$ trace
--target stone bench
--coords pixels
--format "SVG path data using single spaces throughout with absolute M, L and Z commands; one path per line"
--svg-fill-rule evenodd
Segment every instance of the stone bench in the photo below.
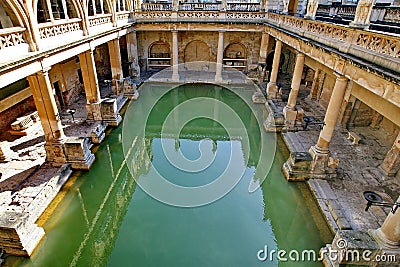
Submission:
M 348 134 L 348 138 L 346 139 L 350 140 L 354 140 L 352 142 L 353 145 L 357 145 L 362 138 L 356 133 L 354 132 L 349 131 Z

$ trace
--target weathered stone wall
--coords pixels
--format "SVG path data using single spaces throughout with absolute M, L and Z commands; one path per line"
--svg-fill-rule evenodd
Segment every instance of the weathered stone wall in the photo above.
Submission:
M 59 82 L 60 90 L 62 94 L 63 102 L 67 105 L 74 101 L 81 92 L 83 87 L 79 80 L 78 73 L 79 65 L 74 58 L 67 62 L 54 65 L 49 72 L 49 76 L 52 83 Z
M 26 113 L 37 110 L 36 109 L 35 104 L 32 96 L 31 96 L 26 99 L 16 104 L 12 107 L 0 113 L 0 133 L 4 133 L 5 132 L 10 128 L 10 125 L 16 118 L 26 114 Z
M 335 82 L 335 77 L 331 75 L 326 74 L 323 85 L 321 94 L 320 99 L 319 101 L 322 106 L 326 109 L 329 103 L 330 97 L 331 99 L 332 92 Z
M 94 51 L 94 57 L 95 63 L 98 79 L 99 81 L 106 80 L 111 80 L 112 75 L 111 74 L 111 67 L 109 54 L 107 42 L 97 47 Z
M 369 126 L 371 123 L 373 118 L 374 112 L 371 108 L 364 103 L 361 103 L 360 106 L 357 111 L 357 114 L 354 121 L 354 126 Z
M 147 59 L 149 55 L 149 50 L 151 45 L 156 42 L 169 44 L 168 45 L 170 50 L 169 52 L 172 58 L 172 33 L 170 32 L 155 32 L 152 31 L 148 32 L 137 32 L 138 50 L 138 54 L 139 66 L 141 70 L 141 71 L 145 71 L 147 67 Z M 178 43 L 179 41 L 179 34 L 178 36 Z

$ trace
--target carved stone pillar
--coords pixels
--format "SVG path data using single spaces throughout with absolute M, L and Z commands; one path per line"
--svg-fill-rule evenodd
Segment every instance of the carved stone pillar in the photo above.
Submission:
M 216 82 L 222 82 L 222 78 L 223 62 L 224 43 L 224 31 L 219 31 L 218 42 L 217 59 L 215 79 Z
M 384 247 L 391 248 L 399 249 L 400 247 L 400 209 L 397 209 L 397 210 L 394 214 L 390 212 L 389 214 L 380 228 L 372 232 L 373 235 L 380 245 L 383 245 Z M 397 200 L 397 202 L 400 202 L 400 196 Z
M 384 172 L 386 175 L 390 176 L 394 176 L 399 171 L 400 167 L 400 133 L 399 133 L 393 144 L 392 148 L 389 150 L 383 162 L 380 166 L 380 167 Z
M 86 104 L 87 116 L 88 119 L 98 121 L 102 120 L 100 108 L 100 102 L 101 102 L 96 70 L 94 59 L 93 52 L 94 51 L 90 50 L 83 53 L 79 54 L 79 58 L 83 81 L 87 102 Z
M 139 78 L 140 76 L 140 70 L 138 58 L 138 51 L 137 49 L 138 45 L 136 31 L 135 31 L 128 33 L 126 36 L 127 44 L 128 62 L 130 63 L 129 70 L 129 75 L 135 77 Z
M 172 32 L 172 50 L 173 53 L 172 57 L 173 63 L 172 69 L 173 67 L 172 80 L 175 81 L 179 81 L 179 72 L 178 49 L 178 31 L 174 30 Z
M 306 12 L 307 10 L 307 12 L 304 18 L 314 20 L 315 18 L 318 6 L 318 0 L 308 0 L 307 7 Z
M 112 79 L 116 79 L 119 80 L 123 78 L 122 63 L 121 59 L 120 48 L 119 40 L 118 38 L 112 40 L 108 42 L 108 47 L 110 59 L 111 71 L 112 75 Z
M 368 28 L 370 21 L 371 13 L 373 8 L 374 0 L 360 0 L 357 5 L 354 19 L 349 25 L 350 27 L 359 28 Z
M 267 33 L 262 33 L 261 45 L 260 46 L 259 63 L 264 64 L 266 63 L 267 56 L 268 52 L 269 40 L 269 34 Z
M 337 77 L 329 103 L 327 109 L 324 120 L 325 124 L 319 136 L 318 141 L 316 145 L 311 147 L 309 151 L 313 159 L 311 166 L 311 171 L 314 173 L 325 173 L 327 170 L 327 165 L 329 158 L 329 147 L 334 131 L 338 118 L 340 112 L 340 108 L 342 104 L 348 80 L 343 76 L 336 74 Z
M 172 0 L 172 11 L 178 11 L 179 7 L 179 0 Z
M 295 66 L 291 85 L 291 90 L 289 96 L 288 102 L 284 109 L 283 108 L 283 113 L 286 121 L 294 121 L 296 120 L 298 115 L 298 111 L 296 108 L 296 104 L 302 76 L 304 66 L 305 56 L 305 55 L 301 53 L 297 53 Z
M 278 93 L 276 84 L 278 75 L 280 60 L 282 47 L 282 43 L 281 41 L 276 39 L 275 49 L 274 53 L 273 62 L 271 73 L 270 80 L 267 86 L 267 94 L 268 98 L 276 98 Z

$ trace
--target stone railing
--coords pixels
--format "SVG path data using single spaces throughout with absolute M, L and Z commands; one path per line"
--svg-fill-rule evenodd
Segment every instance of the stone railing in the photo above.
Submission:
M 260 4 L 256 3 L 228 3 L 227 5 L 227 9 L 228 11 L 232 11 L 257 12 L 261 10 Z
M 348 17 L 354 17 L 357 5 L 346 6 L 342 5 L 344 6 L 339 6 L 337 9 L 336 14 L 341 16 Z
M 110 14 L 101 14 L 103 15 L 90 16 L 89 19 L 89 27 L 92 27 L 104 24 L 112 23 L 112 15 Z
M 143 3 L 141 6 L 141 11 L 167 11 L 172 10 L 172 4 L 170 3 Z
M 26 29 L 22 27 L 13 27 L 11 28 L 1 29 L 0 32 L 0 50 L 4 49 L 8 47 L 14 47 L 18 45 L 26 42 L 24 39 L 24 33 Z
M 299 18 L 271 13 L 266 13 L 266 22 L 299 35 L 323 44 L 328 45 L 342 52 L 354 55 L 392 70 L 399 72 L 398 67 L 400 63 L 400 36 L 391 35 L 352 28 L 345 26 L 315 21 L 306 20 Z
M 186 10 L 186 11 L 190 10 L 195 11 L 195 10 L 212 11 L 219 11 L 222 7 L 222 5 L 221 4 L 213 3 L 184 3 L 179 6 L 179 10 Z
M 70 19 L 66 20 L 56 20 L 53 24 L 52 22 L 44 23 L 38 25 L 39 30 L 40 38 L 43 39 L 60 35 L 64 35 L 64 34 L 81 30 L 81 19 Z
M 317 15 L 321 15 L 328 16 L 330 13 L 331 7 L 332 6 L 328 5 L 319 4 L 317 10 Z
M 129 21 L 130 16 L 131 12 L 129 11 L 120 11 L 122 12 L 117 12 L 116 17 L 117 21 L 126 20 L 124 21 Z
M 400 7 L 388 7 L 384 10 L 386 10 L 383 21 L 394 22 L 400 23 Z

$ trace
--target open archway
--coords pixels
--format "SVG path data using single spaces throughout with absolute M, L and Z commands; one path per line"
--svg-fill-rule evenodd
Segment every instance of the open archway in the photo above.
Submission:
M 247 50 L 246 48 L 243 44 L 239 43 L 231 43 L 225 48 L 224 55 L 224 65 L 229 68 L 234 68 L 243 71 L 245 71 L 247 67 Z
M 153 43 L 149 46 L 148 52 L 148 56 L 147 67 L 150 68 L 156 68 L 154 69 L 169 67 L 170 65 L 171 56 L 170 47 L 168 43 L 162 41 L 158 41 Z

